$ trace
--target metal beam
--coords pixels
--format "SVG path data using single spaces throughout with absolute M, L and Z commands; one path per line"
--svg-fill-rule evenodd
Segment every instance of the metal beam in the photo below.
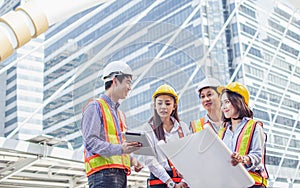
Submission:
M 0 182 L 2 182 L 12 176 L 16 174 L 24 169 L 25 169 L 35 163 L 40 159 L 38 158 L 27 158 L 23 160 L 21 160 L 11 165 L 6 168 L 5 168 L 0 171 L 0 175 L 5 172 L 12 171 L 6 175 L 3 176 L 0 180 Z

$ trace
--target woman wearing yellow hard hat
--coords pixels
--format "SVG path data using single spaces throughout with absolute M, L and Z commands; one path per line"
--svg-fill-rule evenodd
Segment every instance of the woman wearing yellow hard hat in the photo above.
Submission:
M 220 137 L 231 151 L 233 152 L 231 156 L 231 162 L 234 167 L 241 162 L 254 180 L 255 184 L 251 187 L 259 188 L 267 187 L 267 182 L 268 174 L 264 163 L 265 145 L 266 136 L 263 129 L 263 123 L 259 121 L 253 120 L 253 113 L 249 106 L 249 101 L 250 97 L 249 92 L 245 85 L 238 82 L 232 82 L 226 86 L 218 87 L 218 91 L 221 93 L 221 109 L 223 113 L 224 128 L 220 128 L 219 135 Z
M 151 173 L 147 183 L 147 187 L 156 188 L 165 188 L 167 187 L 172 188 L 174 187 L 179 188 L 183 188 L 188 187 L 186 183 L 170 161 L 166 157 L 157 147 L 157 143 L 162 140 L 162 141 L 167 142 L 175 139 L 179 139 L 189 134 L 189 130 L 187 125 L 183 122 L 179 120 L 178 113 L 178 96 L 175 90 L 170 85 L 164 84 L 157 88 L 152 97 L 154 105 L 154 115 L 149 119 L 148 125 L 151 131 L 148 134 L 149 139 L 153 146 L 156 152 L 156 156 L 146 158 L 145 163 L 148 167 Z

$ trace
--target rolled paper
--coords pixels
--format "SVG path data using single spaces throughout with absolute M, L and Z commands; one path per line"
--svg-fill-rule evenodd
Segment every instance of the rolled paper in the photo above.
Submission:
M 22 46 L 29 41 L 30 41 L 31 37 L 30 31 L 28 25 L 27 26 L 27 21 L 25 17 L 23 15 L 13 11 L 14 12 L 9 12 L 2 17 L 0 18 L 0 22 L 2 22 L 6 24 L 11 28 L 15 35 L 17 41 L 17 45 L 16 48 L 18 48 L 21 46 Z
M 6 35 L 1 32 L 0 33 L 0 60 L 1 62 L 4 58 L 5 59 L 13 53 L 14 49 L 12 45 Z
M 48 31 L 47 30 L 49 26 L 47 18 L 43 11 L 41 10 L 35 2 L 36 1 L 29 1 L 29 2 L 17 8 L 16 11 L 24 11 L 30 19 L 33 25 L 35 32 L 33 36 L 31 37 L 35 38 L 46 31 Z

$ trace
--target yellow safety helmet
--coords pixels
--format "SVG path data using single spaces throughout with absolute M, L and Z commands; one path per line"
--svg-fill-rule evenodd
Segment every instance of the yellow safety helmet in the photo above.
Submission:
M 231 91 L 237 93 L 243 97 L 247 106 L 249 105 L 250 95 L 248 90 L 245 85 L 242 84 L 238 82 L 232 82 L 230 83 L 226 86 L 221 86 L 217 88 L 217 91 L 220 93 L 222 93 L 223 90 L 226 89 Z
M 157 90 L 153 93 L 152 97 L 153 101 L 158 95 L 163 94 L 168 94 L 172 95 L 175 99 L 176 104 L 178 104 L 178 96 L 173 87 L 170 86 L 166 84 L 165 84 L 161 85 L 161 86 L 157 88 Z

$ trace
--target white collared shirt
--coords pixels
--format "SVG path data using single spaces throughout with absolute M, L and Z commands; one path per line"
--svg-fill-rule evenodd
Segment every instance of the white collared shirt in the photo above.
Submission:
M 150 124 L 148 124 L 148 130 L 146 134 L 148 137 L 156 153 L 156 156 L 145 156 L 145 165 L 147 165 L 150 171 L 151 172 L 152 172 L 154 176 L 158 177 L 161 181 L 166 182 L 170 177 L 166 171 L 170 171 L 171 169 L 168 163 L 168 159 L 167 158 L 159 148 L 157 145 L 158 141 L 159 142 L 153 130 L 152 129 Z M 172 119 L 174 126 L 169 133 L 165 131 L 167 130 L 164 130 L 166 143 L 167 142 L 169 142 L 173 140 L 177 140 L 180 139 L 178 132 L 179 124 L 173 117 Z M 180 124 L 184 136 L 186 136 L 190 134 L 188 127 L 185 123 L 181 121 Z

